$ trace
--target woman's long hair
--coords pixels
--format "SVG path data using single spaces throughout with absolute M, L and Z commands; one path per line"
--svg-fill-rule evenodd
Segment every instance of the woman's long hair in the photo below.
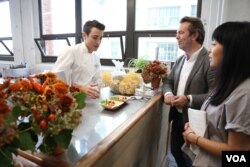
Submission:
M 213 33 L 212 39 L 220 43 L 223 47 L 223 56 L 222 61 L 217 70 L 215 86 L 215 90 L 211 98 L 210 104 L 214 105 L 218 105 L 222 103 L 231 93 L 238 85 L 242 83 L 245 79 L 250 77 L 250 22 L 227 22 L 217 27 Z

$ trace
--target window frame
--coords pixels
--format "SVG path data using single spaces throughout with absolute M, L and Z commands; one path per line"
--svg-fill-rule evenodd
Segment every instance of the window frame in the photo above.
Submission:
M 7 45 L 4 43 L 4 41 L 9 40 L 13 41 L 12 40 L 12 37 L 0 37 L 0 42 L 1 44 L 0 45 L 4 45 L 2 46 L 10 53 L 8 54 L 0 54 L 0 60 L 9 61 L 14 61 L 14 53 L 10 50 L 12 49 L 9 49 Z
M 125 49 L 124 45 L 123 38 L 124 35 L 126 39 L 126 32 L 122 31 L 117 31 L 115 32 L 104 32 L 103 38 L 115 37 L 119 37 L 120 38 L 120 42 L 121 46 L 119 47 L 121 47 L 122 59 L 116 59 L 119 60 L 124 60 L 125 58 L 125 50 L 124 47 Z M 100 59 L 101 64 L 109 65 L 113 65 L 112 60 L 113 59 Z
M 42 6 L 42 0 L 38 0 L 39 24 L 40 38 L 34 38 L 34 40 L 41 54 L 41 57 L 42 63 L 46 63 L 50 62 L 52 63 L 56 61 L 57 60 L 57 56 L 51 55 L 46 55 L 44 51 L 44 48 L 40 45 L 38 41 L 47 40 L 51 40 L 66 39 L 66 41 L 71 37 L 75 37 L 76 44 L 81 42 L 82 41 L 81 24 L 81 0 L 75 0 L 75 15 L 76 23 L 75 27 L 76 27 L 75 33 L 54 34 L 43 34 L 43 27 Z M 69 41 L 68 44 L 70 45 Z
M 176 35 L 176 30 L 154 30 L 136 31 L 135 28 L 135 18 L 136 0 L 127 0 L 127 24 L 126 31 L 115 31 L 105 32 L 104 30 L 104 38 L 109 37 L 120 37 L 121 39 L 121 45 L 123 45 L 122 36 L 125 36 L 125 44 L 124 42 L 125 47 L 121 46 L 123 57 L 123 61 L 125 61 L 125 66 L 127 66 L 128 61 L 132 58 L 137 58 L 138 56 L 138 41 L 140 37 L 149 37 L 147 36 L 156 37 L 175 37 Z M 43 32 L 42 27 L 42 13 L 41 8 L 42 0 L 38 0 L 39 4 L 39 20 L 40 34 L 40 38 L 34 39 L 37 40 L 44 40 L 49 39 L 51 40 L 60 38 L 75 37 L 76 44 L 82 42 L 82 13 L 81 8 L 82 4 L 82 0 L 75 0 L 75 12 L 76 26 L 75 24 L 76 29 L 75 33 L 69 34 L 59 34 L 43 35 L 42 32 Z M 57 56 L 47 56 L 39 49 L 41 53 L 42 58 L 42 62 L 55 62 L 57 58 Z M 201 17 L 201 12 L 202 0 L 197 0 L 197 17 Z M 113 65 L 112 60 L 110 59 L 101 59 L 101 64 L 104 65 Z
M 39 43 L 42 43 L 38 41 L 54 40 L 66 40 L 66 41 L 69 47 L 71 45 L 69 39 L 67 38 L 71 37 L 75 37 L 74 34 L 65 34 L 61 35 L 61 34 L 59 35 L 45 35 L 41 38 L 35 38 L 34 40 L 41 54 L 42 58 L 42 62 L 55 62 L 57 58 L 57 56 L 49 55 L 46 56 L 46 53 L 44 51 L 44 47 Z

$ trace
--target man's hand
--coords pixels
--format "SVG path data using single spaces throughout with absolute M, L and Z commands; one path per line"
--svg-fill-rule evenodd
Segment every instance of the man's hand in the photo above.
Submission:
M 165 95 L 164 97 L 164 101 L 167 105 L 171 105 L 172 107 L 172 101 L 173 101 L 175 96 L 173 95 Z
M 189 102 L 186 96 L 184 95 L 180 95 L 178 96 L 174 96 L 174 99 L 172 101 L 172 106 L 176 106 L 175 107 L 180 109 L 186 106 Z

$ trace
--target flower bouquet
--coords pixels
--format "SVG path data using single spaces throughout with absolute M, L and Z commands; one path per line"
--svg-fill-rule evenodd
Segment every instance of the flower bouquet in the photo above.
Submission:
M 141 76 L 142 74 L 143 81 L 146 83 L 150 83 L 151 81 L 151 83 L 155 81 L 157 81 L 159 85 L 160 80 L 166 77 L 167 75 L 168 70 L 166 65 L 157 60 L 154 60 L 154 61 L 150 63 L 145 67 L 143 68 L 142 72 Z M 154 87 L 152 88 L 157 88 L 157 85 L 156 87 L 152 86 Z
M 72 137 L 72 131 L 77 127 L 80 122 L 81 116 L 80 109 L 85 106 L 85 94 L 81 92 L 77 88 L 69 86 L 61 80 L 57 79 L 56 75 L 51 72 L 44 74 L 40 74 L 30 77 L 16 80 L 13 84 L 7 79 L 0 87 L 0 163 L 7 167 L 13 165 L 12 160 L 12 153 L 16 153 L 17 148 L 24 150 L 30 150 L 32 151 L 39 150 L 44 153 L 52 153 L 59 146 L 66 149 L 69 145 Z

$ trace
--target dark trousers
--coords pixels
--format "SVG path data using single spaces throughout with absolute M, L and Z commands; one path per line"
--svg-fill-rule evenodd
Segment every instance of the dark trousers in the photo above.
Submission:
M 178 166 L 179 167 L 192 167 L 192 163 L 190 158 L 181 150 L 181 148 L 184 143 L 183 135 L 182 134 L 184 130 L 184 125 L 182 117 L 182 114 L 178 113 L 175 113 L 173 119 L 172 127 L 171 138 L 171 152 L 173 155 L 175 159 Z M 176 112 L 178 111 L 173 111 Z

